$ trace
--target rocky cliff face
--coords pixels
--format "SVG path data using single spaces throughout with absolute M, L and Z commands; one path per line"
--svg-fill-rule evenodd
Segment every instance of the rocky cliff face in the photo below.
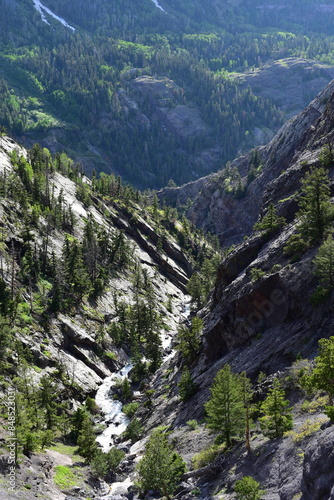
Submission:
M 280 213 L 291 220 L 294 214 L 295 204 L 293 199 L 282 201 L 291 196 L 299 187 L 299 182 L 308 167 L 304 163 L 312 164 L 317 158 L 321 149 L 331 138 L 331 131 L 334 84 L 333 80 L 310 104 L 304 111 L 287 122 L 266 146 L 258 148 L 259 165 L 255 180 L 250 180 L 253 152 L 238 158 L 230 164 L 230 170 L 235 169 L 239 172 L 244 191 L 239 197 L 231 193 L 229 188 L 226 188 L 226 169 L 178 188 L 167 188 L 159 192 L 160 198 L 178 206 L 186 203 L 189 198 L 193 202 L 188 210 L 187 214 L 196 226 L 218 235 L 222 245 L 226 246 L 239 242 L 245 236 L 250 234 L 254 224 L 270 202 L 278 205 Z
M 249 180 L 249 170 L 254 154 L 239 158 L 231 164 L 239 170 L 245 192 L 241 199 L 227 192 L 224 171 L 183 187 L 164 190 L 159 195 L 176 204 L 184 204 L 186 197 L 193 195 L 193 203 L 188 212 L 194 223 L 219 235 L 221 241 L 226 244 L 237 243 L 220 265 L 215 286 L 207 307 L 200 312 L 205 324 L 201 354 L 191 368 L 193 380 L 201 388 L 189 403 L 181 404 L 171 397 L 163 406 L 167 421 L 177 429 L 191 418 L 202 419 L 204 414 L 203 406 L 209 395 L 209 388 L 218 370 L 228 362 L 236 372 L 245 371 L 255 381 L 260 371 L 270 375 L 281 373 L 282 380 L 286 380 L 290 365 L 300 358 L 312 358 L 316 355 L 319 338 L 331 336 L 334 329 L 333 306 L 333 290 L 326 300 L 316 306 L 309 299 L 319 284 L 313 273 L 313 261 L 319 245 L 312 246 L 294 263 L 282 250 L 295 230 L 295 216 L 298 208 L 297 197 L 301 179 L 311 166 L 320 166 L 319 156 L 325 145 L 333 144 L 334 86 L 332 81 L 302 113 L 288 122 L 267 146 L 258 150 L 262 165 L 261 171 L 253 181 Z M 325 425 L 314 437 L 299 441 L 286 437 L 279 443 L 270 445 L 259 442 L 250 456 L 246 455 L 242 447 L 228 456 L 221 457 L 210 471 L 203 472 L 205 478 L 199 484 L 209 480 L 211 492 L 220 490 L 226 494 L 212 498 L 232 498 L 229 493 L 232 483 L 243 475 L 252 474 L 268 491 L 262 498 L 273 500 L 300 498 L 304 500 L 332 498 L 333 473 L 327 463 L 321 460 L 333 438 L 333 428 Z M 286 217 L 287 223 L 281 232 L 269 238 L 253 232 L 252 227 L 270 203 L 274 203 L 280 215 Z M 314 420 L 300 410 L 301 396 L 287 383 L 294 406 L 295 432 L 300 432 Z M 334 195 L 334 167 L 329 167 L 331 194 Z M 177 369 L 169 379 L 179 381 L 180 373 Z M 253 268 L 262 271 L 259 278 L 252 278 Z M 319 428 L 326 419 L 319 409 Z M 151 418 L 152 424 L 159 419 L 158 413 Z M 299 452 L 295 441 L 300 442 Z

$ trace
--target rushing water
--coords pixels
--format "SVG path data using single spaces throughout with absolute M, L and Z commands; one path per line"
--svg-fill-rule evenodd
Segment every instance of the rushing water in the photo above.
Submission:
M 125 379 L 133 366 L 130 362 L 120 370 L 104 380 L 96 393 L 95 400 L 104 415 L 104 421 L 108 427 L 97 437 L 97 441 L 101 446 L 102 450 L 107 453 L 114 444 L 114 438 L 121 435 L 126 429 L 129 423 L 129 419 L 122 411 L 122 403 L 112 398 L 111 388 L 118 382 Z M 173 357 L 176 351 L 171 348 L 173 338 L 169 335 L 162 335 L 162 346 L 164 350 L 163 362 L 165 362 Z M 181 318 L 184 320 L 188 319 L 190 312 L 190 300 L 183 304 L 181 311 Z
M 122 411 L 122 404 L 120 401 L 112 399 L 111 389 L 117 382 L 126 378 L 133 365 L 129 363 L 120 370 L 121 371 L 115 373 L 111 376 L 106 378 L 96 393 L 95 400 L 105 417 L 104 418 L 107 428 L 97 437 L 97 441 L 101 446 L 103 451 L 105 452 L 109 451 L 113 444 L 113 438 L 122 434 L 126 429 L 129 423 L 129 419 Z

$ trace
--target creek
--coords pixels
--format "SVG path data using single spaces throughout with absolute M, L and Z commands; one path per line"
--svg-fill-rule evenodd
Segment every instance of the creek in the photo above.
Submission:
M 114 443 L 114 438 L 121 435 L 126 429 L 129 423 L 129 419 L 122 411 L 122 403 L 119 401 L 112 398 L 111 390 L 113 386 L 125 379 L 132 368 L 131 362 L 128 362 L 122 369 L 105 379 L 97 392 L 95 398 L 96 403 L 100 408 L 104 416 L 104 422 L 107 426 L 105 430 L 98 436 L 96 440 L 100 444 L 103 451 L 108 452 Z
M 99 407 L 104 416 L 103 421 L 107 426 L 102 433 L 98 436 L 96 440 L 100 445 L 104 452 L 108 452 L 114 444 L 114 439 L 122 434 L 126 429 L 130 421 L 122 410 L 122 404 L 120 401 L 113 399 L 112 391 L 112 387 L 124 380 L 127 377 L 133 366 L 130 359 L 129 362 L 120 370 L 105 379 L 97 391 L 95 398 L 96 403 Z M 176 351 L 172 347 L 173 335 L 162 335 L 162 346 L 164 351 L 163 362 L 165 362 L 173 357 Z M 187 320 L 190 314 L 190 300 L 187 300 L 182 306 L 180 313 L 180 320 L 183 322 Z

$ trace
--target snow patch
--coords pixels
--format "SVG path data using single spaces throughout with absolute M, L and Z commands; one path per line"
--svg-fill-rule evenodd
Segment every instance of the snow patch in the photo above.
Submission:
M 63 19 L 55 14 L 48 8 L 41 3 L 40 0 L 33 0 L 34 6 L 37 11 L 41 14 L 42 21 L 49 25 L 50 24 L 46 18 L 44 11 L 52 17 L 61 23 L 61 24 L 70 29 L 74 32 L 75 28 L 71 26 Z
M 165 13 L 166 13 L 166 10 L 164 9 L 163 8 L 158 2 L 157 0 L 152 0 L 156 7 L 158 8 Z

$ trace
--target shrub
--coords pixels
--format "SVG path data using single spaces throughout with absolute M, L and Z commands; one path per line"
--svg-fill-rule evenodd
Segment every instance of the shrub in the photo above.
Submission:
M 107 453 L 102 452 L 102 450 L 98 449 L 95 454 L 91 462 L 91 466 L 93 470 L 99 477 L 104 478 L 110 470 L 114 471 L 125 456 L 124 452 L 116 448 L 113 448 Z
M 132 418 L 136 412 L 140 405 L 138 402 L 131 402 L 133 403 L 129 403 L 123 406 L 122 411 L 130 418 Z
M 190 371 L 189 370 L 186 366 L 182 372 L 182 374 L 180 380 L 178 384 L 179 394 L 182 401 L 186 401 L 190 399 L 195 393 L 197 390 L 197 385 L 193 382 Z
M 198 422 L 194 419 L 192 420 L 190 420 L 186 422 L 186 423 L 191 430 L 195 430 L 198 426 Z
M 311 305 L 315 307 L 325 302 L 329 296 L 331 292 L 331 290 L 327 288 L 320 286 L 318 286 L 316 290 L 310 295 L 310 301 Z
M 251 281 L 254 282 L 258 281 L 263 278 L 266 274 L 266 272 L 258 268 L 255 268 L 255 267 L 251 269 L 250 273 Z
M 236 481 L 234 488 L 236 495 L 236 500 L 260 500 L 261 496 L 265 493 L 265 490 L 260 490 L 260 483 L 250 476 L 245 476 L 240 480 Z
M 299 233 L 292 235 L 287 242 L 286 246 L 283 249 L 284 254 L 289 257 L 291 257 L 291 262 L 295 262 L 299 260 L 300 259 L 302 254 L 307 250 L 309 245 L 307 243 L 302 237 Z
M 126 439 L 130 439 L 132 443 L 137 442 L 140 437 L 142 433 L 143 429 L 139 420 L 135 417 L 134 417 L 129 424 L 125 432 L 124 431 L 124 436 Z
M 213 445 L 208 448 L 194 455 L 192 459 L 192 466 L 194 469 L 198 469 L 204 467 L 215 460 L 215 458 L 225 449 L 221 444 L 220 446 L 216 445 Z

